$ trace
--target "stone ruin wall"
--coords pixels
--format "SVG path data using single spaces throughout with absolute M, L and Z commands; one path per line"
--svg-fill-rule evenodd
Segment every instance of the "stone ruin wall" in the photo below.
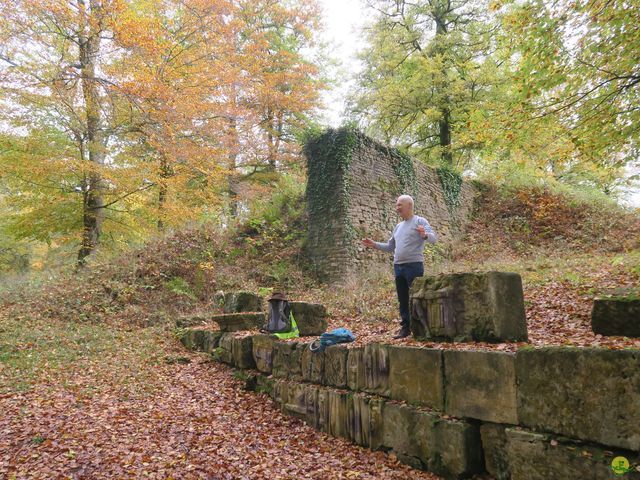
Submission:
M 437 233 L 440 246 L 445 248 L 463 233 L 474 206 L 476 189 L 470 182 L 463 181 L 458 199 L 458 206 L 450 209 L 447 204 L 441 181 L 436 170 L 416 161 L 412 161 L 415 174 L 415 184 L 403 187 L 403 182 L 396 172 L 401 158 L 396 151 L 384 146 L 361 134 L 357 134 L 358 140 L 346 169 L 339 169 L 334 183 L 323 192 L 326 197 L 334 200 L 335 206 L 333 212 L 315 212 L 310 208 L 308 235 L 306 251 L 320 278 L 330 281 L 339 280 L 352 272 L 378 265 L 384 265 L 391 269 L 390 254 L 365 248 L 359 241 L 366 236 L 378 241 L 387 241 L 394 227 L 400 220 L 395 211 L 395 199 L 402 194 L 410 194 L 414 198 L 416 214 L 425 217 Z M 327 164 L 315 166 L 307 153 L 309 166 L 308 173 L 311 182 L 311 175 L 326 175 L 331 166 L 328 159 Z M 315 201 L 314 196 L 307 195 L 308 205 Z

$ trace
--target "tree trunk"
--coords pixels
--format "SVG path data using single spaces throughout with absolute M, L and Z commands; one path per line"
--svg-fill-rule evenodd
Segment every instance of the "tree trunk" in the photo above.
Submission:
M 442 116 L 438 123 L 439 125 L 439 139 L 441 147 L 443 148 L 442 153 L 442 160 L 444 164 L 450 167 L 453 165 L 453 161 L 451 149 L 451 129 L 449 109 L 446 107 L 442 109 Z
M 237 121 L 235 117 L 229 117 L 229 133 L 230 137 L 228 159 L 227 192 L 229 196 L 229 205 L 230 215 L 233 217 L 237 217 L 239 213 L 239 209 L 236 188 L 236 179 L 237 157 L 239 153 L 239 144 L 237 128 Z
M 274 135 L 275 129 L 275 117 L 271 108 L 267 108 L 267 119 L 266 123 L 267 127 L 268 158 L 268 168 L 272 170 L 276 170 L 276 149 L 277 135 Z
M 86 146 L 85 160 L 93 164 L 85 178 L 83 186 L 83 229 L 81 245 L 78 255 L 78 266 L 84 265 L 87 256 L 94 251 L 99 241 L 104 215 L 104 207 L 102 179 L 96 167 L 104 164 L 104 153 L 105 147 L 103 137 L 100 130 L 101 120 L 101 108 L 98 87 L 95 77 L 96 60 L 99 52 L 100 45 L 99 32 L 95 30 L 95 23 L 89 20 L 89 16 L 94 16 L 99 7 L 94 0 L 90 0 L 91 12 L 87 12 L 84 0 L 78 0 L 81 29 L 78 35 L 79 45 L 79 62 L 81 66 L 82 82 L 81 82 L 86 118 L 85 122 Z
M 447 92 L 448 86 L 446 83 L 446 65 L 443 65 L 442 75 L 443 81 L 438 87 L 445 100 L 440 109 L 441 117 L 438 122 L 439 138 L 439 142 L 442 149 L 442 153 L 441 158 L 444 165 L 451 167 L 453 166 L 453 161 L 451 149 L 451 130 L 450 107 Z M 446 20 L 446 16 L 450 9 L 450 5 L 448 1 L 444 1 L 433 10 L 434 20 L 436 25 L 435 46 L 435 53 L 440 54 L 445 53 L 439 43 L 441 37 L 447 35 Z
M 157 227 L 159 231 L 163 231 L 165 227 L 164 218 L 164 213 L 168 192 L 167 179 L 173 175 L 174 171 L 165 157 L 162 157 L 160 161 L 160 178 L 158 200 L 158 216 Z

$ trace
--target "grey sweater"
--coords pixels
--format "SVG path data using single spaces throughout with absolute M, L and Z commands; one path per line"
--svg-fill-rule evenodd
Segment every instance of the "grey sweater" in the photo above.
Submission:
M 398 264 L 416 262 L 424 262 L 424 257 L 423 253 L 425 240 L 434 245 L 438 239 L 436 234 L 426 219 L 415 214 L 414 216 L 397 224 L 390 239 L 386 243 L 382 242 L 375 242 L 376 248 L 383 251 L 394 252 L 394 264 Z M 422 238 L 416 228 L 420 225 L 424 226 L 426 234 L 426 239 Z

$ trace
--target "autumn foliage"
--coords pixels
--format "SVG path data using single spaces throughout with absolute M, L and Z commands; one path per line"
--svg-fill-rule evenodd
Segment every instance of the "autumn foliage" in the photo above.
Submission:
M 319 14 L 313 0 L 291 2 L 210 0 L 124 1 L 79 0 L 73 3 L 59 0 L 24 0 L 0 3 L 4 15 L 0 25 L 0 101 L 3 105 L 0 162 L 5 191 L 0 199 L 8 222 L 3 226 L 15 237 L 56 243 L 73 242 L 79 246 L 78 260 L 82 263 L 101 240 L 127 242 L 146 236 L 154 230 L 212 217 L 228 196 L 236 197 L 239 183 L 257 173 L 284 168 L 299 157 L 296 135 L 316 105 L 322 84 L 318 67 L 304 56 L 315 45 Z M 7 203 L 11 195 L 19 195 L 17 202 Z

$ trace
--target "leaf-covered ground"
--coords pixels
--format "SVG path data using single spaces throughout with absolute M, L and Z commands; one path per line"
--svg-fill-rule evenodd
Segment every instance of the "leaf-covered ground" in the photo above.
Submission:
M 288 479 L 311 478 L 378 479 L 439 478 L 435 475 L 411 469 L 385 453 L 370 451 L 316 431 L 302 422 L 282 415 L 266 395 L 246 392 L 228 367 L 207 361 L 201 356 L 185 352 L 168 331 L 155 327 L 128 331 L 73 323 L 44 323 L 27 318 L 7 318 L 4 314 L 0 319 L 0 473 L 2 479 L 111 478 L 202 479 Z

